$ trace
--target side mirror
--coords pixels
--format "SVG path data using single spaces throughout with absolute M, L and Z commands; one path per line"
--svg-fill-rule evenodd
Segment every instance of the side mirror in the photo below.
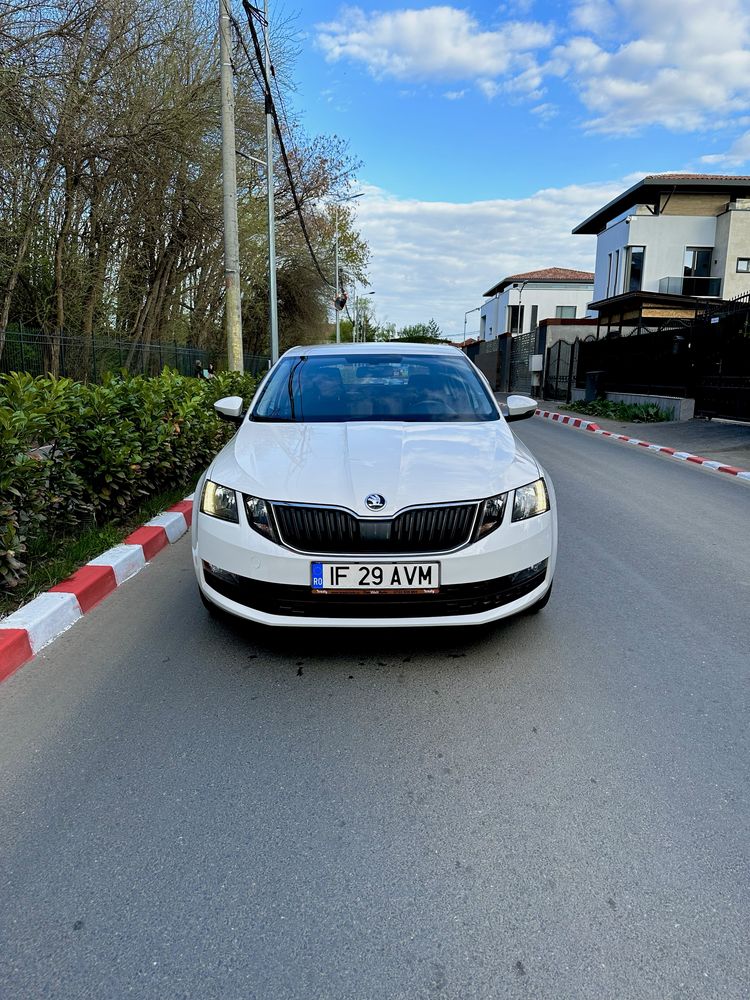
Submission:
M 237 424 L 241 423 L 244 415 L 243 410 L 244 402 L 241 396 L 231 396 L 217 400 L 214 404 L 214 409 L 221 418 Z
M 505 405 L 505 418 L 507 422 L 511 422 L 529 418 L 534 415 L 537 407 L 537 402 L 533 399 L 529 397 L 521 395 L 509 395 Z

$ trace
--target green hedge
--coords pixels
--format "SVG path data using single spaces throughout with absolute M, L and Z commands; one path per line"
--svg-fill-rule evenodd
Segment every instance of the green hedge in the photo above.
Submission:
M 618 420 L 627 422 L 648 423 L 668 421 L 673 419 L 673 410 L 664 411 L 654 403 L 631 404 L 601 398 L 588 402 L 580 401 L 566 404 L 564 408 L 582 414 Z
M 167 370 L 157 377 L 110 377 L 103 385 L 85 384 L 66 379 L 18 374 L 0 375 L 0 589 L 10 590 L 24 578 L 27 543 L 43 534 L 52 541 L 85 525 L 116 522 L 138 507 L 146 496 L 185 484 L 202 470 L 233 433 L 234 427 L 216 416 L 212 403 L 225 395 L 241 395 L 248 403 L 258 382 L 254 377 L 224 372 L 208 382 Z

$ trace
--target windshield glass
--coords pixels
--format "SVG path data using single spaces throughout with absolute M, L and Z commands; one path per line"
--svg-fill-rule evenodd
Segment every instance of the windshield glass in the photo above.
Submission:
M 282 359 L 264 388 L 250 419 L 270 421 L 313 422 L 357 421 L 470 422 L 496 420 L 500 417 L 488 391 L 468 362 L 462 356 L 402 354 L 353 354 L 299 355 Z

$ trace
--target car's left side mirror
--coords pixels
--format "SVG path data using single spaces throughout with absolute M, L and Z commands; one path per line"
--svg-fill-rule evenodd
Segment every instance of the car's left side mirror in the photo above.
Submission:
M 521 395 L 508 395 L 503 411 L 507 422 L 511 422 L 529 418 L 534 415 L 537 407 L 537 402 L 533 399 L 529 397 Z
M 244 415 L 243 411 L 244 403 L 243 398 L 239 396 L 230 396 L 217 400 L 214 404 L 214 409 L 221 418 L 237 424 L 242 422 Z

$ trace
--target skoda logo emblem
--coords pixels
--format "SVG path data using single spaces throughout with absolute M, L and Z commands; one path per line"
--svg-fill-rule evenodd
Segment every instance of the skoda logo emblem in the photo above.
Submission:
M 366 497 L 365 502 L 369 510 L 374 511 L 380 511 L 386 506 L 386 500 L 382 495 L 375 493 L 371 493 Z

